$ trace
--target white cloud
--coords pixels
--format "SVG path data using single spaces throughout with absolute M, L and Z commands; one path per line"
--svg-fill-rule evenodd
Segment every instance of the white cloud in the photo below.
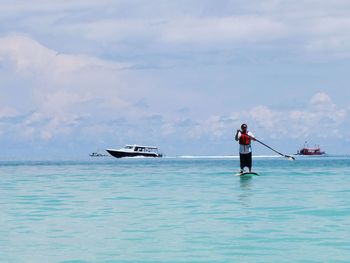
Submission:
M 321 92 L 314 95 L 310 100 L 310 104 L 305 106 L 303 110 L 284 110 L 286 111 L 272 109 L 266 106 L 257 106 L 248 111 L 235 112 L 228 116 L 213 116 L 192 126 L 190 135 L 199 138 L 205 136 L 213 137 L 211 136 L 221 137 L 230 133 L 240 126 L 243 121 L 249 124 L 247 125 L 257 132 L 257 135 L 278 139 L 285 138 L 292 138 L 296 139 L 312 137 L 317 138 L 325 138 L 331 136 L 338 138 L 346 137 L 349 132 L 342 130 L 342 125 L 348 119 L 347 110 L 337 107 L 332 101 L 328 94 Z
M 148 20 L 134 19 L 103 19 L 101 20 L 83 23 L 77 23 L 73 25 L 67 29 L 71 32 L 77 32 L 84 35 L 89 39 L 94 40 L 102 40 L 116 42 L 121 42 L 131 40 L 140 40 L 144 41 L 152 37 L 156 37 L 157 26 L 153 26 L 151 22 L 146 21 Z
M 122 110 L 130 106 L 121 95 L 127 87 L 120 84 L 122 79 L 122 69 L 124 65 L 107 61 L 92 57 L 77 55 L 61 54 L 40 44 L 36 41 L 26 36 L 14 35 L 0 38 L 0 64 L 16 76 L 25 76 L 26 82 L 18 84 L 27 90 L 29 95 L 26 100 L 31 102 L 26 109 L 19 110 L 16 101 L 5 101 L 9 106 L 0 110 L 0 117 L 22 115 L 28 112 L 34 112 L 24 120 L 19 132 L 26 137 L 34 137 L 38 134 L 45 139 L 50 139 L 56 134 L 69 133 L 82 117 L 95 116 L 95 111 L 101 114 L 115 110 L 120 115 Z M 15 79 L 10 86 L 17 86 Z M 17 94 L 17 98 L 22 98 L 23 94 Z
M 311 21 L 305 25 L 305 34 L 307 34 L 305 47 L 306 51 L 311 52 L 325 52 L 325 51 L 334 53 L 334 55 L 339 56 L 339 53 L 346 57 L 350 54 L 350 20 L 348 17 L 328 16 L 316 18 Z
M 9 4 L 3 3 L 0 8 L 0 14 L 8 18 L 8 23 L 3 24 L 4 30 L 22 31 L 47 39 L 51 36 L 50 43 L 55 46 L 54 40 L 58 40 L 57 49 L 68 49 L 75 53 L 82 49 L 101 54 L 113 54 L 117 53 L 121 55 L 126 51 L 133 51 L 139 54 L 146 51 L 169 53 L 176 53 L 178 48 L 192 50 L 194 47 L 203 51 L 214 51 L 231 50 L 239 47 L 259 51 L 261 47 L 254 43 L 273 50 L 277 47 L 285 51 L 284 56 L 289 58 L 299 52 L 303 55 L 316 55 L 321 57 L 336 56 L 340 58 L 345 57 L 350 54 L 350 38 L 349 1 L 336 0 L 330 3 L 315 1 L 299 1 L 297 6 L 293 1 L 226 1 L 220 5 L 213 1 L 194 1 L 190 3 L 183 1 L 152 1 L 139 1 L 135 3 L 128 1 L 62 1 L 55 3 L 42 0 L 36 0 L 30 4 L 19 1 Z M 23 14 L 23 19 L 19 14 Z
M 284 25 L 267 17 L 261 16 L 230 16 L 228 17 L 180 17 L 175 20 L 171 21 L 165 25 L 162 31 L 162 39 L 167 42 L 174 43 L 201 43 L 201 45 L 209 45 L 217 43 L 254 42 L 259 42 L 279 38 L 283 36 L 285 30 Z
M 59 12 L 78 9 L 87 8 L 96 8 L 100 6 L 104 6 L 113 3 L 109 0 L 101 0 L 97 2 L 93 0 L 76 1 L 62 0 L 58 2 L 54 2 L 45 0 L 34 0 L 29 3 L 29 2 L 18 0 L 14 0 L 10 2 L 5 1 L 1 1 L 0 11 L 3 12 L 17 13 L 19 12 L 26 13 L 30 13 L 32 12 L 37 14 L 39 12 Z
M 198 17 L 190 15 L 186 16 L 180 15 L 169 18 L 112 18 L 95 20 L 91 21 L 74 23 L 68 26 L 64 24 L 59 26 L 59 30 L 80 36 L 87 41 L 100 41 L 108 45 L 108 47 L 117 52 L 123 51 L 138 50 L 140 49 L 153 52 L 174 52 L 179 47 L 196 48 L 202 50 L 210 50 L 214 47 L 218 50 L 231 48 L 227 45 L 235 44 L 264 42 L 282 38 L 284 37 L 286 29 L 283 24 L 268 17 L 260 16 L 237 16 L 215 17 Z M 119 50 L 112 47 L 116 46 Z
M 2 120 L 5 119 L 10 118 L 15 116 L 19 113 L 18 112 L 15 108 L 9 107 L 4 107 L 0 108 L 0 136 L 7 130 L 7 126 L 5 122 Z
M 332 111 L 334 110 L 336 106 L 332 101 L 329 95 L 323 92 L 318 92 L 320 93 L 316 93 L 310 100 L 310 104 L 315 110 L 324 111 Z
M 4 107 L 0 108 L 0 119 L 3 118 L 13 117 L 17 115 L 18 113 L 18 112 L 15 108 L 9 107 Z
M 27 112 L 33 111 L 23 122 L 21 127 L 22 135 L 29 137 L 38 135 L 45 140 L 53 139 L 56 134 L 68 134 L 84 124 L 84 119 L 108 121 L 119 117 L 130 118 L 130 122 L 152 115 L 154 108 L 137 106 L 137 102 L 142 101 L 148 105 L 148 95 L 156 102 L 157 91 L 140 86 L 134 81 L 132 86 L 128 85 L 128 79 L 135 78 L 132 74 L 123 74 L 120 64 L 85 56 L 61 54 L 40 44 L 32 39 L 21 36 L 10 36 L 0 39 L 0 60 L 2 65 L 12 65 L 13 70 L 21 74 L 25 73 L 31 79 L 27 87 L 31 92 L 32 108 L 28 108 Z M 338 108 L 326 92 L 318 92 L 310 100 L 309 104 L 302 110 L 278 111 L 262 105 L 253 108 L 249 111 L 238 111 L 228 115 L 216 115 L 210 116 L 206 119 L 187 122 L 179 121 L 167 106 L 178 99 L 186 95 L 174 91 L 169 102 L 164 103 L 165 110 L 162 116 L 162 121 L 156 123 L 162 131 L 163 136 L 180 133 L 189 138 L 200 138 L 204 136 L 216 139 L 223 137 L 239 126 L 241 121 L 247 122 L 274 137 L 326 136 L 330 134 L 343 135 L 339 127 L 347 117 L 347 110 Z M 16 107 L 16 102 L 12 101 L 7 108 L 0 109 L 0 116 L 9 116 L 24 115 Z M 193 101 L 189 100 L 185 102 L 189 105 Z M 178 108 L 180 104 L 173 103 Z M 163 95 L 168 91 L 162 91 Z M 144 124 L 148 125 L 146 119 Z
M 305 105 L 304 110 L 278 111 L 272 110 L 265 107 L 257 107 L 251 110 L 251 118 L 256 122 L 273 136 L 280 137 L 284 136 L 293 138 L 306 137 L 326 137 L 332 135 L 336 135 L 338 138 L 344 136 L 340 130 L 341 128 L 341 124 L 345 122 L 347 115 L 346 109 L 339 109 L 332 101 L 328 94 L 320 92 L 314 95 L 310 100 L 310 106 Z
M 283 113 L 272 110 L 265 106 L 257 106 L 250 110 L 248 114 L 249 117 L 256 121 L 257 124 L 261 127 L 268 130 L 274 130 L 276 127 L 276 121 L 277 119 L 281 120 L 283 117 Z
M 96 69 L 101 68 L 117 70 L 127 66 L 127 65 L 112 63 L 95 58 L 82 55 L 77 55 L 61 54 L 42 45 L 36 41 L 29 37 L 21 35 L 14 35 L 0 38 L 0 61 L 3 65 L 5 63 L 15 68 L 18 72 L 26 74 L 26 73 L 37 74 L 49 74 L 53 75 L 58 74 L 70 73 L 88 69 Z

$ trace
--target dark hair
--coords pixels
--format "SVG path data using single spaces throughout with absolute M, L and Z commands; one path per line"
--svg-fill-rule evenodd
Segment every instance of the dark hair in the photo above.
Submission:
M 241 129 L 246 128 L 247 128 L 247 126 L 244 122 L 241 126 Z

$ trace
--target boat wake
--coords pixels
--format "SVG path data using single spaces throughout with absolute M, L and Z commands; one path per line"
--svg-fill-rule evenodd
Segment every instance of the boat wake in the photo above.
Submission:
M 217 155 L 205 156 L 187 155 L 181 155 L 183 156 L 170 157 L 170 156 L 166 158 L 171 158 L 188 159 L 239 159 L 239 156 L 232 155 L 223 156 Z M 253 155 L 253 158 L 281 158 L 281 156 L 277 155 Z

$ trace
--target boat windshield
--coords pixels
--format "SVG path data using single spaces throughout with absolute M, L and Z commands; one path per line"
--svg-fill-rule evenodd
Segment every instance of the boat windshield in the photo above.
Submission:
M 123 148 L 127 149 L 133 149 L 133 146 L 130 146 L 128 145 Z

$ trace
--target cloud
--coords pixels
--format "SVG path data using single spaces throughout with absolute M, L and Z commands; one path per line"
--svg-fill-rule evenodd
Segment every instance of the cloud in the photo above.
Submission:
M 113 1 L 105 0 L 101 0 L 97 2 L 93 0 L 75 1 L 74 2 L 65 0 L 58 2 L 49 2 L 45 0 L 34 0 L 30 3 L 18 0 L 14 0 L 10 3 L 6 1 L 1 1 L 1 5 L 0 10 L 2 12 L 12 13 L 16 13 L 20 12 L 26 14 L 33 13 L 37 14 L 41 14 L 47 12 L 54 13 L 71 10 L 76 10 L 84 8 L 97 8 L 101 6 L 105 6 L 111 3 Z
M 210 45 L 220 43 L 230 43 L 241 42 L 245 43 L 254 42 L 259 42 L 279 38 L 284 35 L 285 30 L 284 25 L 267 17 L 259 16 L 230 16 L 226 17 L 180 17 L 175 20 L 171 21 L 165 25 L 161 35 L 162 40 L 166 42 L 184 44 L 189 43 L 193 44 Z
M 7 107 L 0 107 L 0 137 L 7 129 L 7 125 L 8 119 L 10 119 L 16 116 L 17 116 L 18 113 L 16 109 L 15 108 Z
M 15 70 L 21 73 L 28 74 L 49 74 L 56 75 L 54 74 L 75 73 L 84 70 L 101 68 L 117 70 L 127 66 L 121 64 L 113 63 L 109 63 L 100 59 L 83 55 L 77 55 L 61 54 L 42 45 L 36 41 L 29 37 L 21 35 L 14 35 L 0 38 L 0 62 L 3 64 L 14 67 Z
M 190 135 L 196 138 L 207 137 L 215 137 L 220 138 L 227 137 L 239 127 L 241 123 L 246 122 L 251 129 L 255 130 L 258 136 L 273 138 L 277 139 L 286 138 L 291 138 L 296 139 L 313 137 L 314 138 L 324 138 L 331 137 L 341 138 L 348 136 L 348 132 L 342 130 L 342 125 L 346 122 L 348 115 L 346 109 L 341 109 L 334 104 L 329 95 L 323 92 L 318 92 L 310 100 L 308 105 L 304 105 L 304 109 L 282 110 L 276 110 L 264 105 L 257 106 L 248 111 L 242 111 L 234 112 L 227 116 L 211 116 L 205 120 L 197 122 L 195 125 L 191 124 Z
M 24 139 L 28 139 L 42 140 L 47 141 L 55 137 L 62 135 L 67 135 L 71 133 L 78 125 L 81 118 L 78 116 L 71 115 L 61 116 L 45 114 L 40 112 L 34 112 L 29 116 L 20 124 L 17 126 L 19 131 L 19 135 Z
M 15 108 L 9 107 L 4 107 L 0 108 L 0 119 L 5 118 L 13 117 L 17 115 L 18 113 L 18 112 Z
M 239 122 L 240 113 L 232 113 L 229 115 L 222 115 L 224 116 L 217 115 L 211 116 L 203 121 L 200 121 L 196 123 L 196 124 L 190 132 L 190 136 L 194 138 L 199 138 L 203 136 L 205 136 L 212 139 L 215 138 L 219 138 L 228 133 L 229 132 L 231 133 L 234 128 L 235 130 L 235 125 L 237 126 Z
M 115 46 L 122 50 L 139 50 L 139 48 L 145 49 L 149 52 L 163 52 L 166 50 L 174 51 L 185 46 L 200 48 L 201 50 L 224 49 L 230 49 L 227 45 L 234 44 L 261 43 L 283 38 L 286 31 L 284 24 L 268 17 L 255 15 L 243 15 L 219 17 L 212 16 L 204 17 L 178 15 L 166 18 L 113 18 L 74 23 L 69 26 L 63 25 L 66 29 L 61 28 L 61 30 L 65 30 L 71 34 L 77 34 L 89 41 L 106 41 L 110 43 L 110 46 Z
M 83 50 L 92 54 L 99 54 L 123 57 L 127 56 L 129 60 L 143 60 L 150 53 L 160 55 L 165 59 L 170 59 L 169 54 L 179 55 L 179 51 L 193 50 L 205 52 L 233 51 L 238 48 L 248 57 L 260 52 L 263 58 L 266 51 L 283 50 L 283 58 L 304 59 L 305 55 L 311 56 L 344 58 L 350 54 L 349 5 L 348 1 L 337 0 L 330 3 L 321 3 L 309 0 L 299 1 L 297 7 L 293 1 L 224 1 L 219 5 L 214 1 L 176 1 L 172 2 L 156 1 L 151 2 L 142 0 L 136 2 L 124 1 L 61 1 L 57 3 L 51 3 L 41 0 L 37 0 L 30 4 L 19 1 L 9 4 L 3 3 L 0 9 L 0 13 L 5 19 L 3 26 L 3 32 L 24 32 L 37 37 L 61 52 L 68 50 L 73 54 Z M 126 51 L 133 52 L 126 55 Z
M 328 16 L 316 18 L 308 24 L 306 25 L 305 32 L 308 36 L 306 40 L 305 49 L 309 52 L 317 52 L 317 53 L 326 51 L 329 52 L 333 52 L 335 56 L 341 57 L 340 54 L 346 57 L 350 56 L 350 20 L 348 17 Z
M 18 85 L 25 94 L 29 94 L 26 98 L 27 106 L 18 105 L 15 99 L 22 99 L 23 95 L 19 93 L 13 98 L 6 99 L 9 95 L 5 93 L 3 100 L 8 106 L 0 109 L 0 117 L 12 117 L 32 112 L 23 122 L 17 132 L 26 137 L 34 137 L 39 134 L 45 140 L 51 139 L 57 134 L 69 133 L 81 118 L 94 117 L 95 111 L 101 114 L 109 110 L 121 110 L 130 107 L 130 103 L 125 100 L 121 95 L 127 86 L 115 85 L 121 82 L 124 65 L 92 57 L 80 55 L 61 54 L 44 46 L 38 42 L 27 36 L 17 35 L 13 35 L 0 38 L 0 65 L 13 75 L 27 80 L 23 83 L 16 83 L 16 78 L 13 79 L 11 85 L 16 89 Z
M 310 104 L 318 106 L 316 105 L 333 106 L 334 105 L 331 99 L 328 94 L 327 94 L 323 92 L 318 92 L 320 93 L 316 93 L 310 100 Z
M 341 124 L 346 121 L 347 113 L 347 109 L 340 109 L 334 104 L 329 96 L 323 92 L 318 92 L 310 100 L 309 105 L 306 105 L 303 110 L 292 110 L 283 112 L 271 110 L 266 107 L 257 107 L 252 110 L 250 115 L 254 121 L 255 121 L 263 128 L 271 134 L 271 136 L 278 137 L 288 137 L 292 138 L 309 137 L 319 137 L 336 136 L 337 138 L 341 138 L 346 135 L 341 130 Z

